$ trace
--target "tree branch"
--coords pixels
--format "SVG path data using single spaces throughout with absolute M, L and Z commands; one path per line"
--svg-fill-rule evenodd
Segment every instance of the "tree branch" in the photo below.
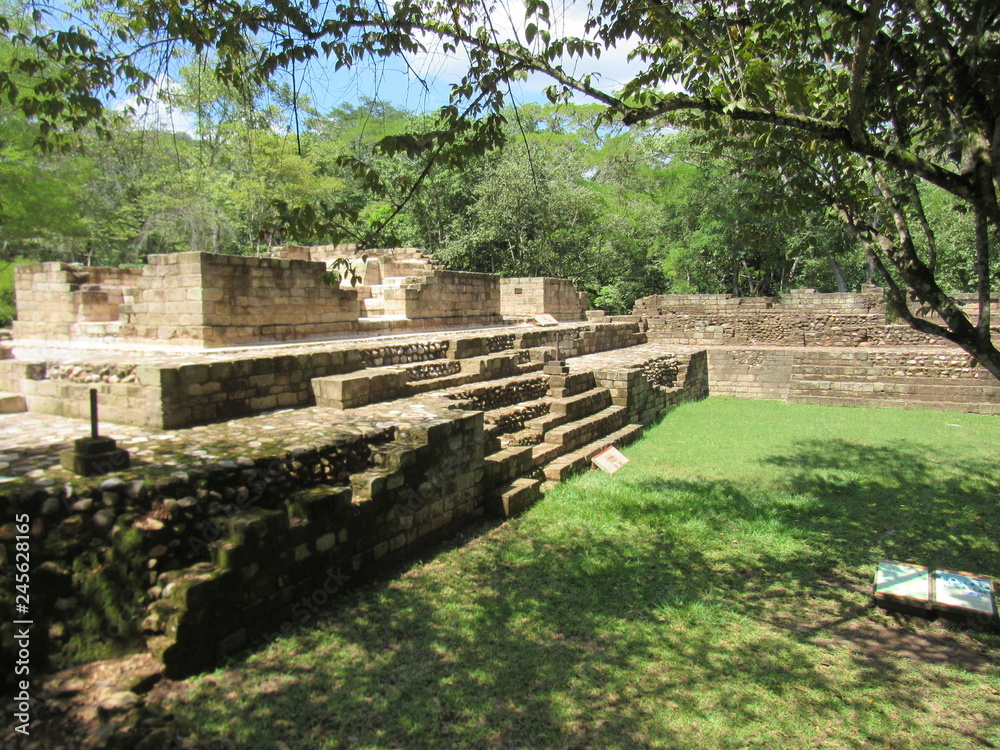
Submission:
M 789 128 L 814 135 L 826 141 L 841 145 L 849 151 L 884 162 L 900 169 L 909 171 L 966 201 L 972 198 L 973 188 L 966 176 L 948 170 L 909 151 L 873 138 L 866 134 L 862 141 L 855 141 L 848 128 L 822 119 L 794 113 L 761 110 L 725 104 L 717 99 L 706 97 L 694 97 L 683 94 L 670 94 L 655 105 L 628 109 L 622 119 L 626 124 L 632 125 L 674 112 L 692 110 L 714 113 L 739 121 L 756 122 Z M 1000 225 L 1000 211 L 994 219 Z

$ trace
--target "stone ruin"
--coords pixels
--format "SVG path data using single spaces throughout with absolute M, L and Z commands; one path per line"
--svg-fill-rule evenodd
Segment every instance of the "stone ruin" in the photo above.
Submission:
M 495 275 L 443 270 L 437 262 L 414 249 L 373 250 L 363 261 L 351 245 L 310 248 L 282 248 L 266 259 L 193 252 L 151 256 L 141 269 L 88 268 L 59 262 L 19 266 L 16 275 L 17 320 L 13 327 L 14 339 L 85 342 L 91 340 L 206 348 L 318 340 L 341 336 L 398 334 L 430 329 L 482 327 L 548 314 L 562 321 L 585 320 L 586 298 L 567 280 L 547 278 L 503 279 Z M 351 265 L 360 283 L 348 277 L 336 286 L 322 280 L 332 262 L 340 260 Z
M 91 389 L 97 389 L 101 416 L 133 461 L 100 477 L 75 477 L 58 466 L 58 441 L 42 442 L 0 471 L 0 532 L 9 528 L 17 511 L 31 517 L 37 620 L 47 624 L 33 645 L 56 656 L 82 640 L 115 639 L 152 650 L 174 677 L 206 669 L 228 655 L 291 631 L 296 608 L 395 564 L 485 514 L 514 516 L 606 447 L 629 443 L 678 404 L 712 394 L 831 404 L 911 406 L 1000 414 L 1000 386 L 962 352 L 890 321 L 877 289 L 854 295 L 821 295 L 803 289 L 780 299 L 743 299 L 722 295 L 663 295 L 639 300 L 631 317 L 585 310 L 585 299 L 564 279 L 511 279 L 447 271 L 415 250 L 373 251 L 362 261 L 349 247 L 283 248 L 274 259 L 235 258 L 193 253 L 153 257 L 144 269 L 84 269 L 57 263 L 28 266 L 17 273 L 18 320 L 0 363 L 0 401 L 7 409 L 85 419 Z M 361 283 L 329 287 L 319 279 L 337 257 L 351 261 Z M 0 595 L 0 645 L 10 649 L 11 602 Z M 544 328 L 529 322 L 542 313 L 560 321 Z

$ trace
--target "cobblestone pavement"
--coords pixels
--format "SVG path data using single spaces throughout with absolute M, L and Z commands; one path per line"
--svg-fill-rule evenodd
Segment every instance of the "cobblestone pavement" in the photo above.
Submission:
M 638 367 L 652 359 L 674 355 L 686 356 L 698 351 L 704 351 L 706 347 L 650 343 L 641 345 L 591 354 L 567 359 L 566 363 L 572 371 L 595 371 Z
M 347 412 L 330 408 L 318 407 L 279 411 L 225 422 L 179 430 L 158 432 L 139 427 L 106 423 L 100 425 L 100 434 L 116 439 L 119 448 L 129 451 L 132 465 L 128 473 L 145 476 L 202 468 L 219 461 L 278 456 L 295 447 L 317 445 L 376 432 L 394 426 L 416 425 L 438 416 L 445 406 L 423 396 L 364 407 Z M 65 482 L 76 476 L 60 468 L 59 453 L 71 447 L 74 439 L 90 435 L 89 421 L 32 413 L 0 415 L 0 484 L 26 478 L 42 485 Z

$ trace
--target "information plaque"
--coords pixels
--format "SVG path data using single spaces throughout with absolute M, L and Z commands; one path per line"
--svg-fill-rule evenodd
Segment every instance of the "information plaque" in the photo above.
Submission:
M 597 467 L 610 474 L 614 474 L 618 470 L 630 461 L 619 451 L 613 447 L 609 447 L 593 457 L 592 461 Z
M 987 577 L 956 571 L 938 569 L 933 572 L 933 600 L 935 608 L 945 611 L 973 614 L 983 614 L 992 617 L 996 617 L 996 607 L 993 582 Z
M 931 570 L 927 567 L 905 563 L 883 560 L 878 563 L 875 580 L 874 595 L 877 603 L 888 609 L 930 611 L 932 594 Z
M 958 571 L 935 569 L 913 564 L 886 560 L 878 562 L 873 593 L 877 604 L 885 609 L 927 615 L 933 612 L 952 615 L 973 615 L 992 622 L 997 616 L 994 583 L 989 577 Z

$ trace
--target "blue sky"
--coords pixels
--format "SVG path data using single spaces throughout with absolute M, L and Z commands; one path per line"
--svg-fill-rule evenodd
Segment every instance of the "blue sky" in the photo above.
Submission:
M 467 68 L 467 58 L 460 48 L 456 53 L 444 54 L 438 46 L 428 39 L 425 52 L 404 58 L 381 59 L 377 61 L 363 61 L 350 70 L 333 71 L 333 63 L 325 59 L 313 60 L 295 75 L 298 90 L 309 98 L 314 107 L 323 114 L 342 104 L 358 104 L 363 98 L 383 101 L 414 112 L 433 110 L 447 103 L 451 84 L 458 81 Z M 627 60 L 629 49 L 613 50 L 604 53 L 599 60 L 594 58 L 563 60 L 564 68 L 572 74 L 597 73 L 605 89 L 613 90 L 633 76 L 639 66 Z M 522 0 L 507 0 L 500 11 L 490 16 L 495 32 L 502 38 L 523 38 L 524 8 Z M 586 5 L 569 2 L 555 15 L 551 31 L 554 36 L 585 36 Z M 551 81 L 542 75 L 534 75 L 512 84 L 511 97 L 516 102 L 547 102 L 544 91 Z M 171 115 L 175 129 L 186 130 L 182 115 L 176 112 Z M 291 84 L 291 75 L 286 72 L 280 80 Z M 160 113 L 155 116 L 163 119 L 164 115 Z

